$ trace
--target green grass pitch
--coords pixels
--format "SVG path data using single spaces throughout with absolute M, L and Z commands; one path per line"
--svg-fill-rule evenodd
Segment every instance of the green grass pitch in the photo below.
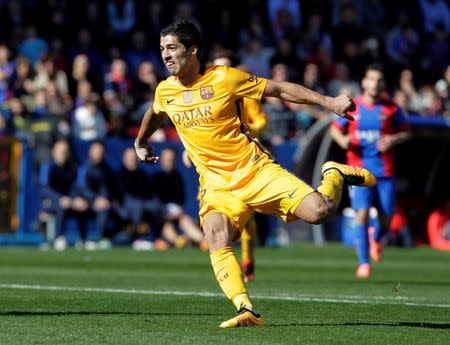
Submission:
M 256 251 L 257 263 L 256 280 L 248 286 L 256 308 L 267 320 L 264 328 L 242 328 L 225 330 L 218 328 L 220 322 L 231 317 L 235 311 L 230 302 L 223 297 L 213 277 L 208 254 L 192 249 L 162 252 L 135 252 L 128 249 L 115 249 L 103 252 L 90 252 L 70 250 L 61 253 L 30 248 L 1 248 L 0 256 L 0 344 L 7 344 L 450 344 L 450 253 L 436 252 L 426 248 L 408 250 L 388 248 L 383 262 L 374 267 L 372 279 L 365 281 L 354 280 L 355 259 L 353 251 L 338 245 L 329 245 L 319 248 L 308 245 L 296 245 L 280 249 L 261 248 Z

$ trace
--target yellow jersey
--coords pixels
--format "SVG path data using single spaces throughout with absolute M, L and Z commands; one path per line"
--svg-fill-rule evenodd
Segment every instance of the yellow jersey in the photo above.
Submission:
M 182 85 L 174 75 L 159 84 L 156 90 L 153 109 L 156 114 L 165 113 L 174 124 L 182 142 L 206 187 L 211 187 L 226 190 L 231 190 L 241 187 L 250 181 L 263 165 L 272 162 L 272 157 L 248 130 L 248 127 L 243 117 L 242 98 L 248 98 L 260 100 L 266 87 L 267 79 L 248 74 L 232 67 L 220 66 L 211 66 L 206 69 L 204 74 L 193 83 L 189 85 Z

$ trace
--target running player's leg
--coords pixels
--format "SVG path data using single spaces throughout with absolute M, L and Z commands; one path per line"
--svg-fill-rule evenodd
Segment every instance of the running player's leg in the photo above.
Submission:
M 394 178 L 391 177 L 379 179 L 378 183 L 376 187 L 377 194 L 378 226 L 369 234 L 370 252 L 370 256 L 375 262 L 379 262 L 381 260 L 382 252 L 382 238 L 388 232 L 392 217 L 395 211 L 395 182 Z
M 351 207 L 356 211 L 355 234 L 355 247 L 359 264 L 356 273 L 356 278 L 368 278 L 371 273 L 369 258 L 369 236 L 368 232 L 369 214 L 370 207 L 372 206 L 375 192 L 375 188 L 369 188 L 355 187 L 350 191 Z

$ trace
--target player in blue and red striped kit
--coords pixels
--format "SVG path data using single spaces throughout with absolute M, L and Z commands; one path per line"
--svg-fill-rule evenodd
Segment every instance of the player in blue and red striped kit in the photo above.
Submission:
M 340 147 L 347 151 L 347 160 L 350 165 L 363 167 L 371 171 L 378 181 L 377 186 L 370 188 L 361 188 L 356 186 L 350 192 L 352 208 L 357 212 L 356 247 L 359 260 L 359 265 L 355 275 L 359 278 L 369 278 L 371 271 L 369 260 L 369 242 L 370 244 L 370 255 L 375 262 L 380 261 L 382 248 L 381 239 L 388 227 L 395 208 L 395 185 L 394 146 L 406 140 L 409 136 L 408 123 L 402 111 L 384 92 L 384 74 L 382 68 L 377 65 L 369 65 L 366 70 L 362 83 L 363 95 L 355 100 L 357 110 L 348 114 L 354 117 L 356 121 L 348 121 L 342 118 L 335 120 L 332 124 L 330 131 L 332 137 Z M 380 227 L 368 235 L 369 209 L 373 206 L 378 210 Z

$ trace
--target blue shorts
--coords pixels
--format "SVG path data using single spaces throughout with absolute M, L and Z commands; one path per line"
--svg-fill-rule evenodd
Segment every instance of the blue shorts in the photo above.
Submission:
M 362 209 L 370 209 L 373 205 L 382 215 L 393 216 L 395 209 L 395 179 L 392 177 L 382 177 L 377 179 L 378 182 L 376 186 L 371 188 L 354 186 L 349 192 L 352 207 L 355 211 Z

